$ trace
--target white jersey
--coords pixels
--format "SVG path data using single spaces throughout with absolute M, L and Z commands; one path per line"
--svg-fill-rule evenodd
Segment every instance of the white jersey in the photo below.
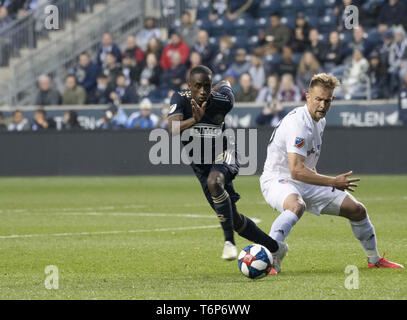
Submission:
M 312 119 L 307 107 L 306 106 L 296 108 L 284 117 L 274 131 L 271 137 L 267 150 L 267 158 L 264 167 L 263 173 L 259 180 L 263 183 L 273 179 L 283 179 L 291 177 L 288 161 L 288 153 L 294 153 L 299 154 L 305 157 L 304 165 L 311 169 L 316 168 L 320 153 L 322 142 L 322 137 L 326 122 L 325 117 L 317 122 Z

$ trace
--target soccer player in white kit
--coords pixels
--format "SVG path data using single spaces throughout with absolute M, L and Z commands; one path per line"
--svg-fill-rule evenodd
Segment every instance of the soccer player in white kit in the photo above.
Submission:
M 379 255 L 377 248 L 375 231 L 363 204 L 357 201 L 348 191 L 354 191 L 358 178 L 350 178 L 352 171 L 333 177 L 328 176 L 317 173 L 316 168 L 321 149 L 323 133 L 326 123 L 325 117 L 334 99 L 334 89 L 339 85 L 339 81 L 332 75 L 324 73 L 313 75 L 306 96 L 306 105 L 296 108 L 283 118 L 272 134 L 267 150 L 267 157 L 260 180 L 261 189 L 266 202 L 280 213 L 271 227 L 270 236 L 277 241 L 284 242 L 293 227 L 301 217 L 304 211 L 308 211 L 317 215 L 324 214 L 341 216 L 349 219 L 353 233 L 360 242 L 367 256 L 369 268 L 403 268 L 402 265 L 389 261 Z M 287 252 L 273 254 L 274 268 L 270 273 L 274 274 L 281 272 L 281 262 Z

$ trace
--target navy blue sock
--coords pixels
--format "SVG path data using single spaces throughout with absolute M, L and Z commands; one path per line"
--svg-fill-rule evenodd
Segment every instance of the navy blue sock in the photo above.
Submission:
M 243 220 L 243 224 L 236 230 L 240 236 L 241 236 L 252 242 L 262 245 L 268 249 L 272 254 L 278 250 L 279 246 L 277 242 L 264 232 L 249 218 L 239 213 L 241 220 Z
M 214 208 L 216 212 L 222 227 L 223 231 L 224 231 L 225 241 L 229 241 L 235 244 L 234 239 L 233 216 L 232 204 L 228 193 L 225 191 L 217 197 L 212 197 Z

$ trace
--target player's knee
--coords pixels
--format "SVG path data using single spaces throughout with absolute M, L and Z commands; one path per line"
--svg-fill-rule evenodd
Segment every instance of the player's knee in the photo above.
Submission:
M 354 221 L 359 221 L 364 220 L 367 216 L 367 211 L 365 207 L 362 203 L 358 202 L 355 204 L 355 208 L 354 208 L 351 220 Z
M 286 208 L 295 214 L 296 214 L 298 218 L 300 218 L 306 209 L 306 205 L 304 201 L 301 199 L 297 199 L 296 201 L 292 202 L 288 208 Z
M 211 172 L 208 177 L 207 181 L 207 185 L 210 193 L 213 195 L 217 195 L 222 192 L 224 188 L 223 186 L 224 184 L 223 183 L 222 174 L 219 172 Z

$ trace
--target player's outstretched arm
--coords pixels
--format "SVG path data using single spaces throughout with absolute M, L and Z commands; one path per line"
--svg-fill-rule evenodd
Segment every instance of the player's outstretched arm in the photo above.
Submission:
M 309 184 L 334 187 L 340 190 L 348 190 L 353 192 L 355 190 L 353 188 L 358 186 L 354 183 L 361 180 L 357 178 L 350 179 L 349 177 L 352 173 L 352 171 L 333 177 L 328 176 L 319 174 L 315 171 L 307 167 L 304 163 L 305 157 L 295 153 L 288 153 L 288 159 L 290 170 L 292 180 L 293 179 Z

